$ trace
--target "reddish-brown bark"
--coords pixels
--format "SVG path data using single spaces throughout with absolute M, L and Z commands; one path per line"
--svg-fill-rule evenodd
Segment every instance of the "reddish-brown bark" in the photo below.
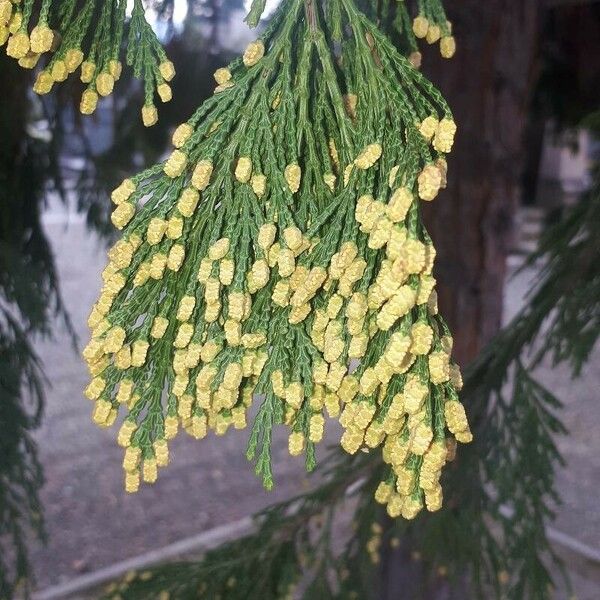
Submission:
M 456 358 L 465 366 L 500 327 L 506 260 L 511 240 L 513 219 L 519 196 L 519 188 L 523 162 L 523 134 L 536 68 L 535 58 L 541 5 L 538 0 L 465 0 L 448 6 L 459 48 L 452 61 L 445 61 L 427 52 L 424 69 L 448 100 L 458 125 L 455 148 L 449 160 L 449 186 L 426 211 L 426 217 L 438 254 L 436 274 L 439 284 L 440 306 L 454 332 Z

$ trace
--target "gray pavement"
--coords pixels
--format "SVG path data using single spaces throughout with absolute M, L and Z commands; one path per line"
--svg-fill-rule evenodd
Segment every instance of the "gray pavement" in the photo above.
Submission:
M 557 484 L 563 503 L 557 510 L 556 528 L 589 545 L 600 549 L 600 507 L 598 503 L 598 491 L 600 487 L 600 394 L 600 347 L 596 347 L 579 378 L 572 380 L 568 366 L 564 364 L 555 366 L 547 359 L 535 372 L 540 382 L 553 392 L 565 405 L 559 415 L 570 435 L 558 437 L 557 443 L 567 465 L 557 471 Z M 520 307 L 534 274 L 531 269 L 509 279 L 506 290 L 505 307 L 505 321 L 510 319 Z

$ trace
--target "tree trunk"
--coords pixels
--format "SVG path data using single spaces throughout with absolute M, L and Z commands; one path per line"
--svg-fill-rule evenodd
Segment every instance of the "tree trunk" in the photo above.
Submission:
M 455 342 L 454 351 L 456 360 L 464 367 L 495 334 L 501 325 L 506 262 L 513 231 L 513 217 L 518 204 L 524 159 L 524 132 L 532 88 L 536 80 L 536 52 L 541 9 L 539 0 L 465 0 L 448 4 L 458 48 L 456 56 L 450 61 L 439 58 L 437 47 L 426 52 L 424 59 L 425 72 L 448 100 L 458 126 L 455 148 L 449 158 L 448 186 L 426 210 L 425 219 L 438 252 L 435 273 L 437 279 L 440 309 L 453 331 Z M 383 555 L 383 588 L 380 600 L 398 600 L 402 598 L 448 600 L 456 597 L 440 577 L 411 560 L 411 540 L 405 540 L 402 547 Z
M 448 187 L 432 205 L 427 207 L 426 219 L 438 253 L 436 273 L 441 309 L 454 332 L 456 359 L 465 366 L 493 336 L 501 324 L 503 290 L 506 260 L 512 237 L 513 219 L 519 198 L 524 156 L 523 138 L 529 102 L 537 68 L 535 59 L 540 15 L 539 0 L 464 0 L 449 5 L 458 47 L 457 55 L 450 61 L 445 61 L 432 52 L 427 54 L 424 61 L 427 73 L 449 101 L 458 126 L 455 148 L 449 159 Z

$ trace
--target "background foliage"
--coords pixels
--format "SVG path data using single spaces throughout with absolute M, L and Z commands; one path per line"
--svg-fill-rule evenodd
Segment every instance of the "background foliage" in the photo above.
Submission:
M 18 583 L 26 591 L 29 585 L 26 579 L 30 571 L 26 541 L 30 530 L 43 537 L 42 511 L 39 501 L 39 489 L 43 482 L 43 476 L 32 434 L 42 418 L 45 381 L 35 349 L 35 340 L 51 334 L 51 326 L 57 320 L 69 327 L 68 318 L 63 308 L 51 250 L 42 230 L 40 219 L 47 187 L 52 186 L 60 195 L 62 184 L 55 160 L 54 139 L 44 127 L 41 111 L 23 101 L 28 83 L 21 70 L 5 58 L 0 58 L 0 80 L 12 82 L 3 95 L 3 108 L 0 117 L 0 281 L 0 597 L 10 597 Z

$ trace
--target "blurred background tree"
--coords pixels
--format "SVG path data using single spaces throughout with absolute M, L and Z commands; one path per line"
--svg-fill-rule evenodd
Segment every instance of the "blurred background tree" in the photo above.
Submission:
M 2 55 L 0 61 L 0 80 L 11 83 L 4 88 L 0 120 L 0 295 L 0 597 L 10 597 L 19 582 L 26 593 L 29 588 L 27 580 L 30 570 L 26 540 L 31 532 L 43 537 L 43 519 L 38 493 L 44 479 L 31 433 L 42 419 L 45 382 L 35 348 L 36 339 L 51 334 L 52 324 L 59 319 L 69 327 L 68 318 L 63 308 L 51 250 L 41 228 L 40 215 L 44 207 L 46 191 L 51 188 L 61 196 L 62 182 L 57 163 L 56 139 L 50 129 L 51 116 L 43 114 L 40 106 L 24 101 L 28 97 L 29 76 Z

